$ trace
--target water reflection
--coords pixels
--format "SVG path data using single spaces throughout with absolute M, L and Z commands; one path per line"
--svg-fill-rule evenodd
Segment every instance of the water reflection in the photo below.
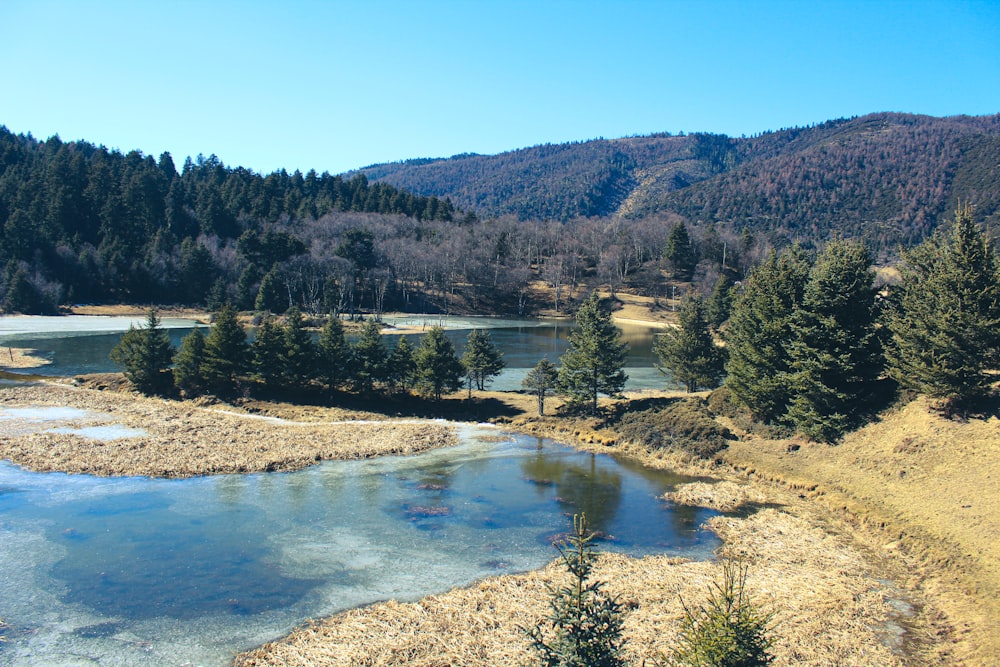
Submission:
M 600 548 L 640 555 L 665 552 L 696 557 L 710 553 L 718 541 L 699 527 L 713 512 L 672 507 L 658 498 L 682 478 L 637 467 L 610 457 L 578 452 L 538 438 L 508 437 L 496 442 L 495 432 L 469 430 L 459 446 L 417 456 L 328 463 L 295 473 L 203 477 L 183 481 L 33 474 L 0 462 L 0 591 L 5 621 L 32 631 L 19 635 L 0 651 L 0 664 L 60 663 L 66 655 L 102 656 L 95 661 L 105 665 L 226 664 L 232 652 L 266 641 L 309 618 L 387 598 L 408 600 L 469 583 L 485 575 L 536 568 L 553 559 L 552 537 L 569 529 L 571 514 L 585 511 L 594 527 L 609 536 Z

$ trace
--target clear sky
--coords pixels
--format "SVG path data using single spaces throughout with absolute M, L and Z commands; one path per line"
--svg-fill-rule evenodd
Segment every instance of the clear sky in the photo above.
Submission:
M 495 153 L 532 145 L 672 131 L 712 131 L 738 136 L 878 111 L 898 111 L 938 115 L 999 113 L 1000 109 L 1000 0 L 827 2 L 814 0 L 734 2 L 483 0 L 252 1 L 92 1 L 0 0 L 0 126 L 43 139 L 58 133 L 63 140 L 82 139 L 125 151 L 137 149 L 154 156 L 169 150 L 179 167 L 185 156 L 216 154 L 225 164 L 267 173 L 282 168 L 337 173 L 374 163 L 468 152 Z

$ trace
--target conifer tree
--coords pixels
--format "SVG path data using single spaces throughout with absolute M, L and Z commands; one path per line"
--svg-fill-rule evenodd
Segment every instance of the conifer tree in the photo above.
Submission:
M 226 304 L 215 316 L 214 324 L 205 341 L 205 358 L 203 366 L 203 374 L 209 389 L 222 393 L 232 392 L 236 388 L 239 378 L 248 370 L 249 350 L 246 333 L 238 321 L 236 312 L 230 304 Z
M 202 370 L 205 356 L 205 336 L 200 327 L 196 328 L 183 338 L 179 349 L 174 357 L 173 373 L 175 386 L 187 395 L 192 396 L 200 394 L 206 389 L 206 385 Z
M 272 268 L 262 277 L 254 305 L 255 310 L 262 311 L 270 311 L 276 313 L 283 313 L 288 306 L 288 298 L 283 287 L 277 268 Z
M 480 329 L 473 329 L 468 336 L 466 347 L 461 361 L 465 369 L 469 383 L 470 395 L 473 382 L 478 390 L 482 391 L 493 378 L 501 373 L 505 366 L 502 353 L 493 342 L 489 333 Z
M 266 315 L 256 330 L 254 342 L 251 346 L 255 374 L 267 389 L 275 390 L 281 386 L 284 373 L 284 366 L 283 359 L 285 344 L 285 337 L 283 329 L 279 322 L 272 316 Z
M 311 380 L 317 376 L 317 350 L 310 334 L 305 328 L 305 323 L 301 313 L 297 307 L 293 306 L 286 314 L 283 332 L 283 345 L 282 360 L 284 385 L 289 388 L 306 386 Z
M 887 350 L 890 375 L 902 385 L 939 400 L 948 410 L 987 395 L 996 378 L 988 372 L 1000 368 L 1000 262 L 986 235 L 977 228 L 970 208 L 966 206 L 956 211 L 954 223 L 949 233 L 939 233 L 903 256 L 902 282 L 899 288 L 898 306 L 889 318 L 891 342 Z
M 350 379 L 352 374 L 352 351 L 346 340 L 342 323 L 336 316 L 330 314 L 319 336 L 317 358 L 318 375 L 332 390 Z
M 160 325 L 160 320 L 155 310 L 149 309 L 144 325 L 138 328 L 131 326 L 111 352 L 109 357 L 122 367 L 125 377 L 142 393 L 151 394 L 163 392 L 173 384 L 173 378 L 170 370 L 174 351 L 169 339 Z
M 558 369 L 547 358 L 543 358 L 526 375 L 522 381 L 522 387 L 536 395 L 539 416 L 544 415 L 545 398 L 556 386 L 558 375 Z
M 413 386 L 415 380 L 416 368 L 415 353 L 413 348 L 405 336 L 400 336 L 397 340 L 396 344 L 389 357 L 389 381 L 396 387 L 407 389 Z
M 625 611 L 621 602 L 604 591 L 602 582 L 592 580 L 591 575 L 597 556 L 590 544 L 595 536 L 588 528 L 585 515 L 576 515 L 574 519 L 574 531 L 565 541 L 556 545 L 570 578 L 569 584 L 558 587 L 550 587 L 550 611 L 546 624 L 549 628 L 547 633 L 540 624 L 526 632 L 544 667 L 624 667 L 623 649 L 626 641 L 622 636 Z
M 352 355 L 354 362 L 354 378 L 359 389 L 363 391 L 371 391 L 376 383 L 386 380 L 388 352 L 382 337 L 380 324 L 373 319 L 369 319 L 363 326 L 359 338 L 353 346 Z
M 857 420 L 883 368 L 883 356 L 876 329 L 874 274 L 868 252 L 862 244 L 834 241 L 827 245 L 810 271 L 801 303 L 792 320 L 792 340 L 789 348 L 792 369 L 791 380 L 794 394 L 790 401 L 787 418 L 798 430 L 817 440 L 830 441 L 838 437 Z
M 589 403 L 592 412 L 597 413 L 599 394 L 617 395 L 624 386 L 627 376 L 623 370 L 628 345 L 620 340 L 620 332 L 612 323 L 610 315 L 602 311 L 597 293 L 593 292 L 580 307 L 576 315 L 577 329 L 568 335 L 569 349 L 561 357 L 558 381 L 559 391 L 567 396 L 571 404 L 579 406 Z
M 722 374 L 725 361 L 723 350 L 715 345 L 705 317 L 705 309 L 702 299 L 696 296 L 689 296 L 684 299 L 679 310 L 679 326 L 666 331 L 655 339 L 653 349 L 665 370 L 669 372 L 675 381 L 684 386 L 688 393 L 699 389 L 716 387 Z
M 732 307 L 732 292 L 733 284 L 725 274 L 721 274 L 717 280 L 709 297 L 706 307 L 706 316 L 709 323 L 715 330 L 719 330 L 722 325 L 729 319 Z
M 792 338 L 792 317 L 801 302 L 810 265 L 804 252 L 796 246 L 778 254 L 773 253 L 752 271 L 739 294 L 735 297 L 725 337 L 729 356 L 725 383 L 738 401 L 747 407 L 756 418 L 766 422 L 776 421 L 785 414 L 792 396 L 790 356 L 785 346 Z
M 663 252 L 663 257 L 670 265 L 676 277 L 682 280 L 689 280 L 692 276 L 695 267 L 697 263 L 697 257 L 686 226 L 683 222 L 679 222 L 670 230 Z
M 416 385 L 421 392 L 439 401 L 445 391 L 454 391 L 461 387 L 461 380 L 464 369 L 456 353 L 453 345 L 444 334 L 444 330 L 438 326 L 434 326 L 421 338 L 421 343 L 414 356 L 416 367 Z

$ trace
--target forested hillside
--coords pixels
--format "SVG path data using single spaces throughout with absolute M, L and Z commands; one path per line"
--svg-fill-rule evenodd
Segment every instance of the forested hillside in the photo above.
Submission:
M 623 215 L 639 219 L 652 213 L 677 214 L 691 222 L 712 222 L 739 230 L 773 233 L 808 241 L 825 238 L 832 232 L 866 239 L 877 251 L 918 242 L 954 210 L 959 200 L 974 205 L 979 219 L 993 225 L 1000 215 L 1000 116 L 938 118 L 904 114 L 884 113 L 739 138 L 705 134 L 649 136 L 535 147 L 492 156 L 469 156 L 374 166 L 361 170 L 371 178 L 427 195 L 450 196 L 457 206 L 485 215 L 513 214 L 522 219 L 543 217 L 564 220 L 579 216 Z

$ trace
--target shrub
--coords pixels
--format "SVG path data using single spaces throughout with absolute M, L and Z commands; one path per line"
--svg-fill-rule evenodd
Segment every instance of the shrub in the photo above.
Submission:
M 716 422 L 703 398 L 690 398 L 674 402 L 662 409 L 654 409 L 624 414 L 617 429 L 623 437 L 651 449 L 670 449 L 682 451 L 700 458 L 708 459 L 727 447 L 732 435 L 726 428 Z
M 699 667 L 754 667 L 770 665 L 774 659 L 769 650 L 773 642 L 769 630 L 774 615 L 762 612 L 750 602 L 745 586 L 748 567 L 740 561 L 728 559 L 723 562 L 723 581 L 710 584 L 708 599 L 704 605 L 692 609 L 682 602 L 685 610 L 679 645 L 668 660 L 668 665 Z

